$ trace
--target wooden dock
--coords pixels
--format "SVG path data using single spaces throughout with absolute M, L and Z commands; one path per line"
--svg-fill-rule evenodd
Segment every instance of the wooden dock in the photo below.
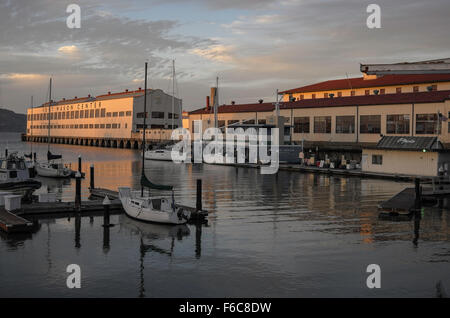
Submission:
M 0 228 L 7 233 L 12 233 L 27 232 L 31 231 L 33 227 L 33 223 L 21 217 L 7 211 L 3 208 L 0 208 Z
M 392 212 L 410 212 L 414 208 L 415 204 L 415 188 L 406 188 L 398 193 L 390 199 L 379 204 L 379 208 L 384 210 L 388 210 Z

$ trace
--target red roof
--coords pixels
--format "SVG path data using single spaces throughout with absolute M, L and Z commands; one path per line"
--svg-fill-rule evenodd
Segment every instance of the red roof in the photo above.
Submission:
M 132 91 L 127 91 L 114 93 L 110 93 L 102 95 L 99 95 L 95 98 L 113 97 L 119 96 L 122 95 L 129 95 L 144 94 L 144 89 L 138 89 L 140 90 Z M 148 92 L 152 91 L 150 90 L 152 89 L 147 89 Z
M 280 103 L 280 109 L 333 107 L 350 106 L 384 105 L 394 104 L 431 103 L 443 102 L 446 100 L 450 100 L 450 90 L 438 91 L 424 92 L 391 94 L 379 95 L 339 97 L 329 98 L 307 99 L 290 102 L 286 102 Z M 261 104 L 226 105 L 218 107 L 218 113 L 252 112 L 269 112 L 275 109 L 274 103 L 265 103 Z M 205 107 L 188 113 L 191 115 L 200 114 L 208 114 L 212 113 L 212 109 L 207 111 Z
M 299 93 L 320 91 L 324 91 L 346 89 L 367 88 L 372 87 L 389 86 L 413 84 L 445 82 L 450 82 L 450 74 L 412 74 L 410 75 L 386 75 L 373 79 L 368 79 L 364 80 L 363 77 L 345 79 L 331 80 L 305 86 L 284 91 L 279 94 Z

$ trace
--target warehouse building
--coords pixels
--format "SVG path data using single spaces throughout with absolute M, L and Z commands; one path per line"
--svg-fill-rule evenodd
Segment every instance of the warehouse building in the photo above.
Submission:
M 172 128 L 181 127 L 182 123 L 182 100 L 174 97 L 174 110 L 172 114 L 172 97 L 159 89 L 147 89 L 147 115 L 144 114 L 144 90 L 140 88 L 135 91 L 127 91 L 116 93 L 110 93 L 94 97 L 90 96 L 52 102 L 49 109 L 49 103 L 27 110 L 27 136 L 39 137 L 48 135 L 48 126 L 50 122 L 51 138 L 73 138 L 120 139 L 142 139 L 142 131 L 144 127 L 144 116 L 146 116 L 147 139 L 170 139 Z

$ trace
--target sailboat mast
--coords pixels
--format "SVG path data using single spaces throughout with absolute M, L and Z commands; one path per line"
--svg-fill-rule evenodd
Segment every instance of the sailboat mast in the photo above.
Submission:
M 175 85 L 175 60 L 173 60 L 172 67 L 172 122 L 171 127 L 173 131 L 174 128 L 174 103 Z
M 48 115 L 48 151 L 50 151 L 50 124 L 51 106 L 52 88 L 52 78 L 50 78 L 49 95 Z
M 219 77 L 217 77 L 216 80 L 216 89 L 214 99 L 214 127 L 217 128 L 218 128 L 218 111 L 219 99 L 218 101 L 219 95 L 219 86 L 218 88 Z
M 143 134 L 142 155 L 142 170 L 141 175 L 145 177 L 144 165 L 145 161 L 146 139 L 146 129 L 147 105 L 147 67 L 148 63 L 146 61 L 145 66 L 145 76 L 144 97 L 144 113 L 143 130 Z M 143 197 L 143 194 L 144 188 L 141 184 L 141 197 Z
M 31 96 L 31 116 L 30 133 L 32 137 L 33 135 L 33 96 Z M 30 143 L 31 151 L 31 156 L 33 156 L 33 142 Z

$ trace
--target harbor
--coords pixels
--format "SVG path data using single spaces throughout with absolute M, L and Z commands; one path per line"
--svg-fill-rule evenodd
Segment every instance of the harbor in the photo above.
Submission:
M 78 213 L 73 207 L 76 190 L 76 179 L 57 180 L 37 177 L 43 186 L 34 193 L 55 193 L 58 201 L 50 213 L 38 213 L 18 214 L 33 224 L 33 230 L 26 233 L 0 233 L 0 251 L 2 255 L 0 278 L 3 284 L 0 295 L 11 297 L 80 297 L 255 297 L 367 296 L 434 297 L 437 282 L 447 283 L 448 250 L 449 214 L 445 208 L 424 206 L 421 213 L 418 244 L 412 243 L 416 236 L 417 222 L 413 217 L 408 220 L 380 219 L 379 204 L 388 200 L 404 189 L 414 187 L 414 183 L 407 180 L 374 179 L 356 176 L 320 173 L 305 170 L 293 172 L 280 169 L 277 175 L 261 175 L 258 169 L 242 166 L 226 166 L 158 161 L 146 161 L 146 175 L 163 184 L 173 184 L 178 204 L 196 207 L 197 180 L 202 179 L 202 209 L 208 211 L 207 222 L 175 226 L 141 223 L 126 216 L 116 201 L 117 188 L 121 186 L 138 187 L 141 173 L 140 152 L 129 149 L 118 150 L 71 145 L 52 145 L 53 152 L 61 154 L 72 169 L 77 170 L 79 155 L 83 158 L 81 170 L 87 174 L 81 181 L 81 203 L 91 202 L 93 210 Z M 381 292 L 369 290 L 361 282 L 367 264 L 381 262 L 386 288 Z M 65 286 L 66 266 L 73 263 L 80 264 L 85 271 L 82 290 L 70 290 Z M 26 152 L 31 145 L 21 141 L 20 134 L 3 134 L 0 148 L 8 147 L 10 151 Z M 111 195 L 110 227 L 105 227 L 103 195 Z M 36 143 L 32 146 L 40 158 L 46 155 L 47 144 Z M 95 166 L 95 187 L 91 189 L 90 166 Z M 16 282 L 24 277 L 26 282 L 18 289 Z M 416 279 L 408 280 L 414 274 Z M 179 288 L 180 284 L 189 288 Z

